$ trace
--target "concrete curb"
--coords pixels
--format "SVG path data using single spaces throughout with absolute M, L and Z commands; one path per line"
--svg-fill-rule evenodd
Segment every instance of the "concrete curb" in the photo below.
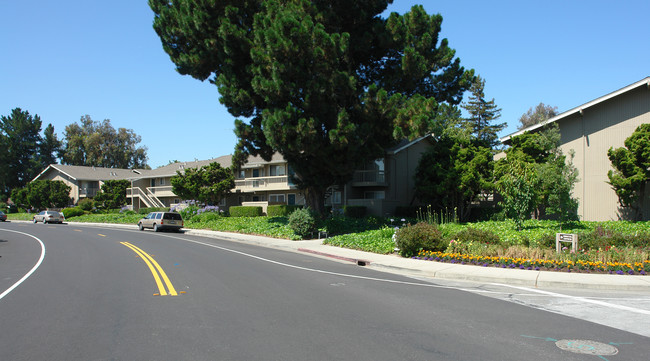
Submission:
M 296 252 L 305 253 L 320 257 L 325 257 L 356 264 L 380 271 L 418 277 L 491 283 L 498 283 L 538 288 L 574 288 L 600 290 L 650 291 L 650 276 L 571 273 L 543 271 L 536 271 L 444 263 L 404 258 L 394 255 L 384 255 L 337 247 L 322 244 L 322 240 L 293 241 L 262 236 L 207 230 L 184 229 L 184 234 L 225 240 Z M 137 225 L 72 222 L 66 222 L 70 225 L 133 229 L 137 230 Z

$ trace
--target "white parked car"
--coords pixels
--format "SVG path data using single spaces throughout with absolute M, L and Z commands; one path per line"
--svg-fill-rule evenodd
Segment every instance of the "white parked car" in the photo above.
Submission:
M 58 224 L 64 223 L 65 219 L 62 213 L 54 211 L 43 211 L 33 216 L 33 223 L 42 222 L 45 224 L 50 223 L 60 223 Z

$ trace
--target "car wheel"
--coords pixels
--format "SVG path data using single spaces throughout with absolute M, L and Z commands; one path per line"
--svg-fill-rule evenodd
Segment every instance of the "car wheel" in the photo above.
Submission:
M 157 224 L 154 224 L 153 229 L 154 232 L 159 232 L 159 229 Z
M 141 222 L 140 224 L 139 222 L 138 227 L 141 232 L 142 230 L 143 232 L 144 228 Z

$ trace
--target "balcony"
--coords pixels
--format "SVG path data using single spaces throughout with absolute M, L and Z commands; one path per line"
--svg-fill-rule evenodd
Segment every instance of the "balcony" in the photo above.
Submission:
M 352 182 L 352 186 L 358 187 L 371 186 L 388 186 L 385 177 L 385 171 L 369 170 L 365 170 L 363 171 L 355 171 Z
M 173 193 L 172 188 L 172 186 L 158 186 L 156 187 L 147 187 L 148 193 L 157 197 L 173 197 L 177 196 Z
M 97 193 L 99 189 L 97 188 L 79 188 L 79 196 L 82 197 L 90 197 L 88 198 L 94 197 Z
M 247 192 L 264 191 L 274 191 L 295 189 L 295 185 L 289 184 L 289 177 L 285 175 L 286 176 L 276 176 L 262 177 L 248 178 L 235 180 L 235 191 Z

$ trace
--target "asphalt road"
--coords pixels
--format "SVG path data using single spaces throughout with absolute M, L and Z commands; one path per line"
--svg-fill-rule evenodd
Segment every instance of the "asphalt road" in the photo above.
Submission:
M 0 360 L 612 360 L 650 360 L 650 338 L 613 328 L 457 289 L 433 282 L 378 272 L 354 265 L 301 254 L 238 243 L 171 233 L 159 233 L 68 225 L 49 225 L 8 222 L 0 224 Z

